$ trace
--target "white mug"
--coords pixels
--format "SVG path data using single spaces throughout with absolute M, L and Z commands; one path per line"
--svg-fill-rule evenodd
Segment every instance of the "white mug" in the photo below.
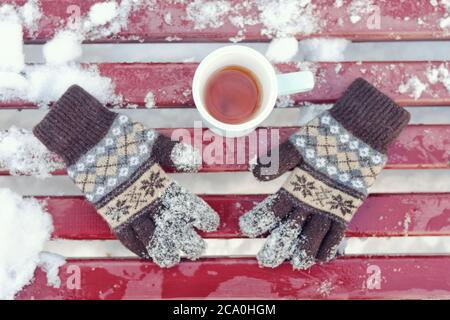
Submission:
M 313 89 L 314 85 L 314 75 L 309 71 L 305 71 L 282 74 L 276 74 L 275 70 L 271 63 L 259 52 L 251 48 L 239 45 L 233 45 L 220 48 L 212 52 L 206 57 L 201 62 L 196 70 L 193 81 L 192 92 L 195 104 L 202 118 L 210 129 L 217 134 L 228 137 L 237 137 L 249 134 L 256 128 L 269 116 L 275 105 L 278 96 L 301 92 L 305 92 Z M 260 105 L 258 110 L 251 119 L 243 123 L 237 124 L 232 124 L 221 122 L 209 114 L 204 102 L 205 90 L 208 80 L 215 72 L 229 66 L 239 66 L 250 70 L 260 84 Z

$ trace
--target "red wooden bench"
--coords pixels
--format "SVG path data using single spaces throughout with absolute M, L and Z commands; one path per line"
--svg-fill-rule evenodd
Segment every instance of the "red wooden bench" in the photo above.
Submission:
M 265 183 L 253 181 L 246 164 L 207 165 L 197 174 L 176 174 L 176 178 L 189 186 L 192 179 L 204 182 L 195 184 L 193 191 L 199 193 L 221 215 L 221 226 L 217 232 L 204 234 L 212 247 L 219 242 L 228 244 L 228 251 L 221 254 L 208 249 L 207 256 L 197 261 L 184 261 L 174 268 L 161 269 L 151 262 L 139 260 L 119 248 L 106 224 L 70 183 L 64 170 L 57 170 L 49 180 L 39 180 L 29 177 L 14 177 L 3 171 L 0 177 L 0 186 L 8 186 L 26 195 L 37 196 L 47 203 L 56 228 L 47 249 L 65 253 L 75 253 L 60 270 L 62 284 L 60 289 L 47 287 L 44 272 L 37 270 L 34 282 L 18 294 L 19 299 L 80 299 L 223 298 L 393 298 L 450 298 L 450 256 L 443 252 L 408 251 L 407 255 L 381 254 L 366 256 L 358 252 L 324 265 L 316 265 L 305 271 L 294 271 L 287 262 L 277 269 L 258 268 L 254 248 L 261 240 L 240 240 L 238 217 L 280 186 L 280 181 Z M 439 66 L 446 61 L 415 62 L 341 62 L 340 72 L 336 72 L 336 63 L 313 63 L 318 85 L 311 93 L 293 96 L 295 107 L 274 112 L 294 115 L 306 103 L 333 103 L 352 80 L 361 75 L 413 113 L 412 121 L 390 149 L 387 169 L 352 222 L 347 233 L 350 242 L 364 236 L 376 241 L 390 236 L 397 239 L 438 236 L 444 241 L 450 234 L 450 119 L 446 106 L 450 106 L 450 92 L 440 83 L 431 86 L 417 100 L 398 92 L 398 86 L 414 75 L 425 81 L 426 68 Z M 334 0 L 315 1 L 323 26 L 319 33 L 308 36 L 339 37 L 361 41 L 450 39 L 450 33 L 435 23 L 446 16 L 445 9 L 421 1 L 376 1 L 382 17 L 381 29 L 370 29 L 363 23 L 351 23 L 346 14 L 347 4 L 339 8 L 333 6 Z M 101 74 L 111 78 L 127 103 L 143 105 L 148 90 L 155 94 L 156 108 L 151 110 L 136 110 L 146 122 L 145 113 L 154 115 L 162 109 L 192 115 L 193 102 L 191 96 L 183 94 L 189 89 L 197 63 L 102 63 L 97 65 Z M 178 36 L 183 41 L 215 42 L 226 41 L 240 31 L 225 18 L 222 27 L 197 30 L 191 22 L 183 20 L 186 4 L 157 1 L 152 11 L 138 11 L 132 14 L 129 28 L 113 38 L 100 39 L 96 42 L 163 41 L 169 36 Z M 51 38 L 63 20 L 73 13 L 58 0 L 42 0 L 43 18 L 36 33 L 27 35 L 27 43 L 42 43 Z M 32 117 L 36 107 L 25 101 L 12 101 L 0 104 L 0 112 L 11 113 L 16 109 L 23 109 L 21 117 Z M 279 127 L 281 140 L 286 139 L 298 126 L 290 116 L 279 122 L 269 123 L 270 129 Z M 246 26 L 245 41 L 269 41 L 261 32 L 261 25 Z M 445 116 L 439 124 L 429 122 L 424 115 L 431 105 L 442 109 Z M 98 246 L 101 256 L 77 255 L 76 246 L 85 249 L 89 246 Z M 83 14 L 97 1 L 70 0 L 70 4 L 78 6 Z M 277 66 L 280 70 L 287 71 L 305 68 L 292 63 Z M 224 178 L 227 183 L 214 189 L 208 184 L 217 177 Z M 171 25 L 163 23 L 167 11 L 173 16 Z M 37 111 L 38 116 L 26 123 L 36 123 L 43 112 Z M 158 128 L 165 133 L 170 133 L 173 128 Z M 67 185 L 62 194 L 56 186 Z M 395 185 L 399 179 L 403 180 L 402 187 Z M 232 187 L 237 179 L 242 183 Z M 320 108 L 313 105 L 307 108 Z

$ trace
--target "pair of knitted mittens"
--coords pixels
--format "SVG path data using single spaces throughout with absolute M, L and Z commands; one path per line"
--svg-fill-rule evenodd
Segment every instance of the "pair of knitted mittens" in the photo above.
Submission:
M 195 232 L 194 227 L 206 231 L 216 230 L 220 221 L 217 213 L 201 199 L 170 179 L 160 166 L 171 167 L 183 171 L 195 171 L 201 164 L 201 155 L 190 146 L 176 142 L 152 130 L 145 129 L 142 124 L 133 122 L 125 115 L 113 112 L 102 106 L 95 98 L 78 86 L 71 86 L 46 116 L 34 129 L 35 136 L 50 150 L 62 157 L 68 167 L 68 174 L 111 227 L 120 241 L 133 252 L 143 258 L 150 258 L 160 266 L 169 267 L 179 262 L 181 253 L 191 259 L 199 258 L 205 247 L 204 240 Z
M 120 241 L 140 257 L 153 259 L 160 266 L 168 267 L 178 263 L 182 254 L 191 259 L 199 258 L 206 245 L 193 227 L 209 232 L 217 229 L 219 222 L 218 214 L 202 200 L 170 179 L 160 166 L 171 167 L 183 171 L 195 171 L 201 164 L 201 156 L 190 146 L 176 142 L 152 130 L 145 129 L 142 124 L 133 122 L 125 115 L 109 111 L 88 93 L 78 86 L 71 86 L 34 130 L 34 134 L 51 150 L 63 158 L 68 167 L 68 174 L 114 231 Z M 265 200 L 240 218 L 240 228 L 245 235 L 253 237 L 271 232 L 257 257 L 261 265 L 275 267 L 289 259 L 296 269 L 306 269 L 318 261 L 328 261 L 334 258 L 348 224 L 368 194 L 368 190 L 386 162 L 386 149 L 409 121 L 409 113 L 395 104 L 392 100 L 362 79 L 357 79 L 332 108 L 309 122 L 279 147 L 280 164 L 272 173 L 273 163 L 264 164 L 259 161 L 253 169 L 254 176 L 263 181 L 274 179 L 293 168 L 292 173 L 279 191 Z
M 273 164 L 262 164 L 260 160 L 252 170 L 256 178 L 265 181 L 274 179 L 289 170 L 293 172 L 278 192 L 270 196 L 252 210 L 240 218 L 241 231 L 248 236 L 253 237 L 271 232 L 257 257 L 261 266 L 276 267 L 286 260 L 290 260 L 295 269 L 305 269 L 318 262 L 328 261 L 334 258 L 348 224 L 358 208 L 367 196 L 368 190 L 387 161 L 386 152 L 388 145 L 397 137 L 404 126 L 408 123 L 410 116 L 408 112 L 398 106 L 394 102 L 363 79 L 356 79 L 333 107 L 312 120 L 290 137 L 288 141 L 279 146 L 279 155 L 280 163 L 277 170 L 269 172 Z

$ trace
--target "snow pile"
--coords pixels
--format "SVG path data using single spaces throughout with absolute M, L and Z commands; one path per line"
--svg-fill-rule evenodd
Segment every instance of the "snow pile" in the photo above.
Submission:
M 290 37 L 288 38 L 276 38 L 272 40 L 266 52 L 266 57 L 271 61 L 276 62 L 274 63 L 286 62 L 290 61 L 298 52 L 298 40 L 294 37 Z
M 23 69 L 25 65 L 24 61 L 23 46 L 22 36 L 23 32 L 22 27 L 14 11 L 13 11 L 11 16 L 2 17 L 0 12 L 0 37 L 2 45 L 7 45 L 0 50 L 0 72 L 19 72 Z
M 128 25 L 129 17 L 133 12 L 146 6 L 150 10 L 154 3 L 153 1 L 131 0 L 122 0 L 119 5 L 116 1 L 110 1 L 95 3 L 90 9 L 87 15 L 83 17 L 77 22 L 68 26 L 72 30 L 82 35 L 86 38 L 92 40 L 100 38 L 103 38 L 115 35 L 121 31 L 127 29 Z
M 412 76 L 414 77 L 409 78 L 407 82 L 403 83 L 399 86 L 398 91 L 402 94 L 408 93 L 410 97 L 414 98 L 416 100 L 420 98 L 422 94 L 427 88 L 428 86 L 422 82 L 420 80 L 417 76 Z
M 263 24 L 263 28 L 261 32 L 263 35 L 279 37 L 287 37 L 299 34 L 311 34 L 319 29 L 319 20 L 318 15 L 315 11 L 315 7 L 311 2 L 311 0 L 257 0 L 259 13 L 259 21 Z
M 118 8 L 119 10 L 118 4 L 114 1 L 108 1 L 110 2 L 96 3 L 90 8 L 90 10 L 88 14 L 88 18 L 93 26 L 100 26 L 109 23 L 118 16 L 119 13 Z
M 111 79 L 101 76 L 96 66 L 84 66 L 73 63 L 82 55 L 81 43 L 87 36 L 106 36 L 114 32 L 118 32 L 127 25 L 128 17 L 131 12 L 141 5 L 141 1 L 125 0 L 118 5 L 113 1 L 94 4 L 86 17 L 80 21 L 61 30 L 42 49 L 47 64 L 26 67 L 24 64 L 22 34 L 22 25 L 35 20 L 36 10 L 31 4 L 20 9 L 8 5 L 0 6 L 0 15 L 2 19 L 0 25 L 0 35 L 4 41 L 6 50 L 0 50 L 0 101 L 4 101 L 22 99 L 40 106 L 45 106 L 59 98 L 70 85 L 77 84 L 83 87 L 104 104 L 118 104 L 122 101 L 120 96 L 115 95 L 114 85 Z M 21 20 L 18 15 L 20 10 L 27 13 L 22 14 L 25 18 Z
M 71 61 L 74 61 L 79 58 L 82 54 L 81 41 L 82 43 L 82 37 L 74 32 L 65 30 L 59 32 L 48 42 L 44 45 L 43 50 L 44 57 L 47 64 L 55 65 L 64 64 Z
M 72 84 L 78 84 L 104 104 L 110 103 L 117 104 L 121 102 L 121 98 L 115 95 L 114 84 L 110 78 L 101 76 L 96 65 L 86 66 L 82 66 L 75 64 L 69 64 L 60 66 L 42 65 L 31 66 L 27 68 L 27 76 L 29 86 L 27 92 L 27 100 L 34 102 L 39 105 L 46 105 L 53 101 L 56 101 Z
M 56 288 L 60 288 L 61 284 L 61 280 L 59 277 L 59 268 L 65 264 L 66 262 L 65 258 L 59 255 L 47 252 L 41 252 L 39 255 L 39 261 L 38 265 L 47 275 L 47 285 Z
M 367 16 L 373 13 L 374 9 L 373 0 L 353 0 L 349 6 L 347 10 L 351 23 L 355 24 L 361 21 L 362 17 Z
M 36 31 L 38 27 L 38 23 L 42 16 L 42 12 L 38 4 L 38 0 L 30 0 L 22 6 L 18 8 L 18 13 L 21 19 L 23 26 L 27 29 L 30 34 L 32 34 Z
M 23 97 L 25 95 L 28 84 L 26 78 L 19 73 L 9 72 L 4 72 L 0 71 L 0 101 L 5 101 L 12 100 L 15 98 Z
M 330 39 L 314 38 L 300 41 L 299 46 L 300 55 L 303 60 L 310 61 L 342 61 L 344 58 L 344 52 L 350 41 L 345 39 L 334 38 Z
M 31 36 L 37 29 L 38 23 L 42 16 L 42 12 L 36 0 L 29 0 L 22 6 L 18 6 L 11 4 L 5 4 L 0 6 L 0 21 L 3 22 L 15 23 L 24 26 L 28 31 Z
M 0 5 L 0 38 L 3 46 L 0 52 L 0 98 L 3 96 L 12 96 L 17 89 L 22 92 L 26 86 L 26 82 L 22 75 L 19 74 L 25 66 L 23 50 L 23 30 L 22 23 L 30 28 L 34 27 L 33 23 L 39 18 L 41 14 L 35 3 L 29 2 L 22 7 L 18 7 L 8 4 Z
M 71 84 L 79 84 L 103 103 L 116 104 L 122 103 L 121 97 L 114 94 L 114 85 L 110 79 L 99 75 L 98 68 L 91 66 L 85 67 L 72 63 L 82 55 L 81 42 L 86 39 L 97 39 L 112 36 L 127 28 L 129 17 L 132 13 L 145 5 L 150 9 L 153 1 L 131 0 L 122 0 L 119 5 L 116 1 L 101 2 L 93 4 L 87 14 L 74 23 L 70 23 L 56 34 L 54 38 L 45 45 L 43 51 L 47 66 L 33 68 L 29 77 L 31 82 L 27 100 L 40 104 L 45 104 L 58 98 Z M 57 83 L 56 87 L 53 83 Z
M 188 4 L 186 8 L 187 16 L 187 20 L 195 22 L 194 29 L 217 28 L 224 24 L 224 18 L 226 14 L 230 11 L 231 7 L 230 3 L 227 1 L 214 1 L 196 0 Z
M 117 104 L 121 102 L 121 97 L 114 95 L 114 85 L 110 78 L 100 76 L 97 66 L 82 66 L 74 64 L 58 65 L 60 66 L 46 65 L 38 65 L 25 67 L 24 75 L 13 73 L 9 73 L 0 79 L 0 101 L 5 101 L 17 99 L 21 99 L 32 102 L 41 107 L 46 106 L 51 102 L 56 101 L 72 84 L 77 84 L 83 87 L 90 93 L 103 103 Z
M 2 204 L 0 212 L 0 299 L 13 299 L 17 292 L 19 291 L 33 279 L 34 272 L 40 261 L 39 254 L 43 249 L 45 244 L 50 238 L 51 233 L 53 229 L 51 217 L 37 200 L 32 198 L 24 198 L 8 189 L 0 189 L 0 203 Z
M 426 74 L 428 80 L 431 84 L 442 83 L 447 89 L 450 94 L 450 72 L 446 65 L 445 64 L 441 64 L 438 68 L 430 67 L 428 68 Z
M 150 109 L 154 107 L 155 106 L 155 102 L 154 93 L 151 91 L 150 91 L 146 94 L 145 99 L 145 107 Z
M 8 47 L 0 49 L 0 97 L 13 95 L 16 90 L 23 92 L 26 86 L 26 82 L 22 75 L 19 74 L 23 69 L 25 65 L 24 60 L 22 36 L 22 26 L 13 19 L 10 20 L 0 17 L 0 40 Z
M 12 174 L 23 174 L 34 175 L 40 177 L 45 177 L 49 176 L 51 171 L 61 167 L 61 165 L 55 161 L 54 157 L 38 139 L 29 131 L 19 129 L 15 127 L 11 127 L 8 131 L 0 131 L 0 169 L 6 169 Z

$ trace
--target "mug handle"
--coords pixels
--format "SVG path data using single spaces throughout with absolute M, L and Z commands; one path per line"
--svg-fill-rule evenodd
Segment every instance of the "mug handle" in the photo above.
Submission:
M 310 71 L 300 71 L 298 72 L 287 73 L 281 74 L 277 74 L 278 90 L 278 94 L 279 96 L 283 95 L 287 95 L 295 93 L 310 91 L 314 88 L 315 83 L 314 74 Z

